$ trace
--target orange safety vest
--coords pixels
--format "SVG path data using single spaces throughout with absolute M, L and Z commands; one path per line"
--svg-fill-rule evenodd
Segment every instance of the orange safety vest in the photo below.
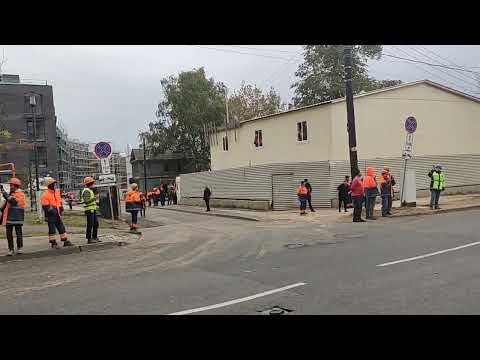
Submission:
M 41 201 L 41 205 L 44 206 L 50 206 L 54 207 L 58 209 L 62 206 L 60 192 L 55 190 L 47 189 L 47 190 L 43 192 L 40 199 Z
M 126 206 L 126 210 L 127 212 L 132 211 L 139 210 L 142 208 L 141 197 L 140 193 L 136 190 L 132 190 L 128 191 L 125 197 Z
M 299 186 L 297 190 L 297 194 L 300 195 L 307 195 L 308 191 L 308 189 L 304 186 Z
M 25 196 L 22 190 L 17 190 L 9 194 L 16 198 L 17 202 L 16 206 L 12 206 L 7 200 L 7 203 L 3 215 L 2 221 L 2 225 L 10 224 L 15 225 L 23 224 L 24 220 Z

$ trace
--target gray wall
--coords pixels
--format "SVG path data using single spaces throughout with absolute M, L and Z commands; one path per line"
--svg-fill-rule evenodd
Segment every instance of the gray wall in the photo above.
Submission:
M 330 207 L 334 204 L 337 197 L 336 187 L 342 182 L 345 175 L 350 175 L 349 161 L 319 161 L 263 165 L 181 175 L 180 189 L 182 202 L 188 203 L 190 198 L 202 198 L 205 185 L 209 186 L 212 191 L 212 199 L 267 200 L 271 202 L 272 198 L 272 174 L 293 173 L 292 191 L 294 191 L 302 179 L 308 178 L 313 187 L 312 200 L 313 204 L 319 207 Z M 417 190 L 420 192 L 429 188 L 430 180 L 427 175 L 433 164 L 442 163 L 446 177 L 446 185 L 452 192 L 465 190 L 465 185 L 475 189 L 474 185 L 480 185 L 480 155 L 465 155 L 447 156 L 440 155 L 417 157 L 408 161 L 408 168 L 416 171 Z M 401 188 L 401 176 L 404 164 L 403 159 L 399 158 L 380 158 L 365 160 L 360 158 L 359 166 L 363 174 L 367 165 L 374 166 L 377 177 L 385 165 L 389 166 L 397 182 L 395 189 L 398 193 Z
M 52 176 L 57 177 L 56 123 L 56 120 L 53 97 L 53 91 L 51 86 L 45 85 L 15 84 L 4 84 L 0 83 L 0 118 L 1 126 L 7 128 L 12 134 L 12 142 L 20 138 L 27 138 L 26 132 L 27 130 L 27 119 L 32 119 L 31 109 L 25 105 L 25 94 L 32 91 L 38 94 L 36 117 L 39 124 L 44 124 L 44 134 L 38 134 L 36 138 L 44 140 L 38 142 L 38 149 L 40 162 L 46 159 L 46 167 L 39 167 L 40 175 L 44 172 L 48 171 Z M 20 174 L 24 174 L 28 171 L 27 164 L 28 151 L 14 145 L 0 156 L 0 162 L 14 162 Z

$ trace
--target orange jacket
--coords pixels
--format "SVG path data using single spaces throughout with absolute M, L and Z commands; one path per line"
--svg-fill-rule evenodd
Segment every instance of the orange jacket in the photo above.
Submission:
M 300 196 L 306 196 L 308 192 L 308 189 L 304 186 L 300 185 L 297 190 L 297 194 Z
M 126 211 L 128 212 L 141 210 L 142 206 L 141 197 L 140 192 L 137 190 L 129 190 L 126 195 L 125 197 L 126 207 Z
M 22 190 L 17 190 L 10 193 L 9 197 L 14 197 L 16 201 L 15 205 L 11 204 L 13 203 L 7 199 L 7 203 L 4 212 L 3 211 L 2 225 L 18 225 L 23 224 L 24 220 L 25 196 Z
M 40 197 L 42 207 L 45 206 L 59 208 L 62 206 L 60 192 L 55 190 L 48 189 L 42 193 L 41 198 Z
M 374 178 L 374 168 L 372 167 L 367 167 L 366 170 L 366 175 L 364 176 L 363 183 L 364 188 L 373 188 L 377 186 L 377 185 Z

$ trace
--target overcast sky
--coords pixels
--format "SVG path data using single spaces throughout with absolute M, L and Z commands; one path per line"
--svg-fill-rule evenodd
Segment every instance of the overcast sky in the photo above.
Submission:
M 125 151 L 127 142 L 136 147 L 138 142 L 137 133 L 147 128 L 148 122 L 155 119 L 154 113 L 161 94 L 160 80 L 164 77 L 195 68 L 204 67 L 208 76 L 224 82 L 230 89 L 237 89 L 243 81 L 267 89 L 272 85 L 287 103 L 294 93 L 289 87 L 295 80 L 294 72 L 302 60 L 300 46 L 222 45 L 200 46 L 23 46 L 3 46 L 7 60 L 3 68 L 4 73 L 19 74 L 22 79 L 47 80 L 53 87 L 55 107 L 58 120 L 67 129 L 69 136 L 90 142 L 101 140 L 111 140 L 118 151 Z M 370 62 L 370 74 L 377 79 L 396 79 L 411 81 L 428 78 L 459 90 L 472 93 L 480 91 L 475 82 L 475 74 L 415 63 L 384 56 L 381 61 Z M 471 70 L 480 72 L 480 46 L 384 46 L 384 54 L 438 64 L 466 67 Z

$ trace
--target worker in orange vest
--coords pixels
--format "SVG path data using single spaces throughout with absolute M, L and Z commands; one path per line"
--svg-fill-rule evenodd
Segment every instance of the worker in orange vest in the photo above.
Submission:
M 22 228 L 24 220 L 25 196 L 23 192 L 19 188 L 22 182 L 17 178 L 11 178 L 9 182 L 10 186 L 10 193 L 8 193 L 2 189 L 2 194 L 6 201 L 2 216 L 2 225 L 6 225 L 6 234 L 9 250 L 6 256 L 12 256 L 14 252 L 13 229 L 14 227 L 17 238 L 17 254 L 23 254 L 23 237 Z
M 63 209 L 62 202 L 59 191 L 55 189 L 56 180 L 50 177 L 45 179 L 45 185 L 47 186 L 47 190 L 43 192 L 40 199 L 42 207 L 45 213 L 45 217 L 48 224 L 48 238 L 52 248 L 59 248 L 55 238 L 57 229 L 64 247 L 73 245 L 67 238 L 66 230 L 62 220 Z
M 304 215 L 306 214 L 305 209 L 306 211 L 306 204 L 307 200 L 308 190 L 305 185 L 305 181 L 301 181 L 301 183 L 297 190 L 297 194 L 300 202 L 300 215 Z
M 137 226 L 138 218 L 138 213 L 141 209 L 142 205 L 140 192 L 138 190 L 138 185 L 135 183 L 131 183 L 131 188 L 127 193 L 125 197 L 126 207 L 126 212 L 131 212 L 131 222 L 130 231 L 134 232 L 138 232 L 138 224 Z

